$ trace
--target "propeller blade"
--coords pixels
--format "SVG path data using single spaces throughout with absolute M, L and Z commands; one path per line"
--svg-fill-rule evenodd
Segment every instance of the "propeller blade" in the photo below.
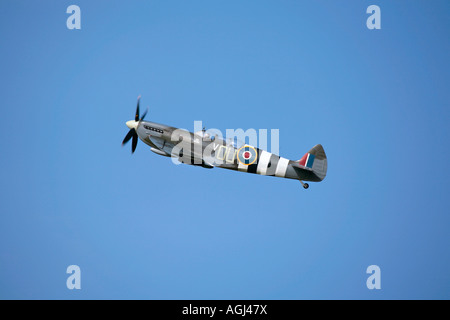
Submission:
M 136 133 L 134 133 L 132 143 L 132 152 L 133 154 L 135 150 L 137 145 L 138 139 L 138 137 Z
M 125 137 L 122 143 L 122 145 L 124 145 L 132 138 L 135 133 L 135 129 L 130 129 L 126 136 Z
M 135 121 L 139 121 L 139 110 L 140 100 L 141 96 L 138 96 L 137 105 L 135 117 Z
M 148 110 L 148 107 L 142 116 L 139 121 L 143 120 L 147 114 Z

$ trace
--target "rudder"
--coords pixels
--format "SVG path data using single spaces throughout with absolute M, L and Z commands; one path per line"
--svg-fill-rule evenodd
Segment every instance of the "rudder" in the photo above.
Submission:
M 298 162 L 299 165 L 313 171 L 314 174 L 322 181 L 325 177 L 327 173 L 327 158 L 324 150 L 321 144 L 317 144 L 304 155 Z

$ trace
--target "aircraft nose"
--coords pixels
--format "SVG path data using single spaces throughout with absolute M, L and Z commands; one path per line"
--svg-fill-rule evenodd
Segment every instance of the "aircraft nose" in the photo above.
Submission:
M 138 122 L 137 122 L 133 120 L 129 120 L 131 121 L 127 121 L 126 124 L 128 128 L 133 129 L 133 128 L 136 129 L 137 127 Z

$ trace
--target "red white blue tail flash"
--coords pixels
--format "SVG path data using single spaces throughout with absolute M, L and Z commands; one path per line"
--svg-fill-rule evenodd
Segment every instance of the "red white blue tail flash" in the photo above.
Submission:
M 312 169 L 313 163 L 314 163 L 315 155 L 314 155 L 310 153 L 306 153 L 299 161 L 299 164 L 302 166 Z

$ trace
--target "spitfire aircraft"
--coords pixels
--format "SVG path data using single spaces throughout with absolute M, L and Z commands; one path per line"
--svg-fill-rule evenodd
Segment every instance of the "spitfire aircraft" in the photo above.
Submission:
M 149 149 L 158 155 L 175 158 L 182 163 L 210 168 L 218 167 L 250 173 L 298 180 L 306 190 L 310 186 L 302 181 L 310 181 L 319 182 L 325 178 L 327 171 L 327 158 L 323 148 L 319 143 L 310 150 L 299 160 L 290 160 L 250 145 L 222 139 L 216 135 L 212 136 L 204 129 L 194 133 L 181 129 L 153 122 L 143 120 L 148 110 L 140 117 L 140 98 L 139 96 L 134 120 L 127 121 L 126 125 L 130 129 L 123 141 L 122 146 L 132 139 L 132 153 L 134 153 L 139 138 L 151 148 Z

